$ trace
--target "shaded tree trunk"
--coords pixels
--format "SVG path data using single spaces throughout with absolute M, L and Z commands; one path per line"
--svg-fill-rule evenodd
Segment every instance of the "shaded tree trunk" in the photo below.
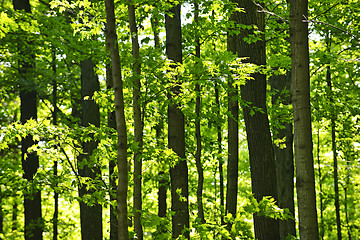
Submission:
M 19 75 L 25 80 L 26 85 L 20 86 L 20 97 L 21 105 L 20 109 L 21 115 L 21 123 L 24 124 L 30 119 L 37 120 L 37 93 L 34 87 L 34 84 L 30 78 L 30 72 L 34 69 L 34 65 L 33 61 L 34 57 L 30 52 L 30 48 L 27 41 L 24 40 L 18 45 L 20 54 L 26 56 L 27 60 L 19 60 Z M 24 235 L 25 233 L 25 240 L 42 240 L 43 225 L 41 207 L 41 193 L 35 186 L 32 194 L 24 192 L 24 204 L 25 226 Z M 36 143 L 30 134 L 21 140 L 22 166 L 24 173 L 23 177 L 31 184 L 39 167 L 39 159 L 36 152 L 28 152 L 28 148 L 29 148 Z M 28 0 L 14 0 L 13 5 L 15 10 L 25 10 L 26 13 L 31 13 L 31 7 Z
M 320 127 L 318 128 L 317 137 L 317 161 L 318 167 L 319 185 L 319 196 L 320 204 L 319 202 L 320 212 L 319 233 L 319 236 L 321 240 L 322 238 L 323 240 L 325 231 L 324 230 L 324 221 L 323 214 L 324 210 L 323 203 L 323 199 L 322 180 L 321 166 L 320 155 Z
M 58 162 L 56 158 L 54 161 L 53 169 L 54 181 L 55 181 L 54 188 L 54 205 L 53 226 L 53 240 L 57 240 L 58 238 L 58 223 L 59 207 L 59 203 L 58 198 L 59 200 L 59 194 L 57 190 L 58 185 L 57 180 L 58 182 Z M 53 99 L 53 111 L 52 115 L 53 119 L 53 125 L 56 126 L 57 124 L 57 115 L 58 111 L 57 104 L 57 83 L 56 78 L 53 78 L 52 82 L 53 88 L 53 93 L 52 91 Z M 55 77 L 56 73 L 56 52 L 54 48 L 53 52 L 52 65 L 52 69 Z
M 219 121 L 217 125 L 217 141 L 219 158 L 218 161 L 219 178 L 220 190 L 220 203 L 221 215 L 220 217 L 221 225 L 224 225 L 224 207 L 225 203 L 224 194 L 224 185 L 223 164 L 223 159 L 224 158 L 220 157 L 223 151 L 222 146 L 222 134 L 221 121 Z M 215 83 L 215 100 L 217 108 L 217 115 L 220 116 L 220 109 L 219 90 L 218 85 L 219 84 Z
M 295 216 L 294 197 L 294 170 L 293 147 L 293 142 L 292 123 L 282 122 L 280 124 L 285 128 L 277 128 L 275 129 L 277 133 L 274 137 L 274 139 L 285 139 L 285 147 L 275 144 L 274 144 L 274 149 L 277 175 L 278 197 L 278 206 L 283 209 L 286 208 Z M 275 75 L 270 78 L 271 89 L 276 92 L 272 97 L 272 104 L 276 106 L 281 102 L 286 105 L 291 105 L 290 93 L 289 95 L 283 93 L 284 90 L 290 90 L 290 72 L 286 75 Z M 288 235 L 296 236 L 295 219 L 289 219 L 286 221 L 280 221 L 280 239 L 285 240 Z
M 295 155 L 296 177 L 296 184 L 298 205 L 299 221 L 299 227 L 300 239 L 305 240 L 315 240 L 319 239 L 318 223 L 317 218 L 314 171 L 312 149 L 311 111 L 310 108 L 310 86 L 309 63 L 308 26 L 306 21 L 308 14 L 308 0 L 290 0 L 290 32 L 291 54 L 292 65 L 291 76 L 292 76 L 291 87 L 292 100 L 294 119 L 294 143 Z
M 88 59 L 81 62 L 81 90 L 82 112 L 82 126 L 87 127 L 91 124 L 99 128 L 100 124 L 100 117 L 99 108 L 92 98 L 95 91 L 100 90 L 99 82 L 95 72 L 95 65 L 91 59 Z M 87 205 L 82 199 L 80 203 L 81 235 L 83 240 L 98 239 L 102 239 L 102 206 L 97 203 L 91 206 Z M 88 177 L 97 182 L 101 176 L 101 171 L 97 160 L 92 158 L 93 151 L 97 148 L 97 141 L 93 140 L 82 143 L 83 153 L 78 158 L 79 176 L 84 177 Z M 92 196 L 95 190 L 91 189 L 88 190 L 86 184 L 95 184 L 93 183 L 89 182 L 79 186 L 79 196 L 86 198 L 86 194 Z M 88 96 L 88 100 L 84 98 Z M 95 202 L 97 202 L 96 198 Z
M 195 101 L 195 118 L 196 116 L 195 123 L 196 150 L 195 156 L 197 172 L 198 172 L 198 183 L 196 195 L 197 197 L 198 212 L 198 216 L 201 222 L 201 223 L 205 223 L 204 211 L 203 206 L 203 188 L 204 178 L 203 169 L 201 161 L 201 151 L 202 147 L 201 136 L 201 125 L 200 121 L 201 117 L 201 98 L 200 100 L 201 93 L 200 84 L 197 82 L 195 85 L 196 98 Z M 195 68 L 197 72 L 201 70 L 200 63 L 201 51 L 199 32 L 195 37 L 195 58 L 196 56 L 195 64 Z M 194 21 L 198 28 L 199 26 L 199 8 L 197 0 L 194 0 Z M 195 81 L 199 81 L 200 80 L 197 75 Z
M 340 207 L 339 202 L 339 198 L 338 175 L 338 164 L 337 159 L 336 136 L 336 116 L 335 111 L 333 108 L 330 111 L 331 125 L 331 137 L 332 141 L 333 163 L 333 171 L 334 189 L 334 193 L 335 197 L 334 201 L 336 216 L 337 232 L 338 240 L 342 239 L 341 228 Z M 330 62 L 326 69 L 326 79 L 327 85 L 329 89 L 328 93 L 329 97 L 329 101 L 331 105 L 334 105 L 333 93 L 332 86 L 331 75 Z M 326 46 L 329 53 L 330 53 L 331 47 L 331 41 L 330 32 L 326 38 Z
M 110 159 L 109 162 L 109 177 L 110 191 L 109 193 L 110 197 L 110 201 L 111 203 L 116 202 L 116 187 L 117 189 L 116 180 L 116 176 L 114 175 L 114 171 L 116 164 L 116 163 L 115 159 Z M 110 240 L 117 240 L 118 238 L 118 228 L 116 212 L 116 207 L 111 204 L 110 209 Z M 113 87 L 112 68 L 110 64 L 106 64 L 106 83 L 107 89 L 113 89 Z M 112 112 L 108 112 L 108 122 L 107 120 L 108 127 L 112 128 L 116 130 L 116 122 L 115 111 L 110 111 Z
M 115 110 L 118 142 L 117 153 L 118 175 L 117 200 L 118 205 L 117 209 L 118 213 L 118 240 L 129 240 L 128 224 L 127 201 L 128 180 L 127 153 L 127 137 L 124 108 L 125 109 L 123 93 L 123 85 L 121 71 L 121 65 L 116 31 L 114 7 L 114 0 L 105 0 L 106 14 L 106 20 L 107 28 L 106 26 L 107 45 L 110 52 L 112 67 L 113 84 L 115 99 Z
M 132 68 L 133 72 L 133 103 L 134 125 L 134 139 L 137 144 L 137 149 L 134 150 L 134 187 L 133 198 L 134 224 L 135 238 L 142 240 L 143 238 L 143 231 L 141 222 L 142 200 L 142 158 L 141 154 L 143 145 L 143 128 L 142 115 L 140 103 L 141 81 L 140 82 L 141 74 L 141 67 L 139 49 L 138 32 L 136 23 L 135 8 L 131 0 L 129 0 L 128 6 L 129 24 L 131 38 L 132 44 L 132 53 L 134 60 Z
M 172 237 L 176 238 L 182 234 L 188 239 L 190 238 L 189 229 L 188 187 L 188 173 L 187 162 L 185 159 L 185 123 L 183 114 L 178 103 L 174 102 L 174 96 L 178 95 L 180 90 L 180 83 L 175 82 L 175 80 L 168 96 L 170 102 L 168 106 L 168 145 L 177 155 L 179 157 L 177 162 L 174 166 L 170 168 L 171 188 L 171 208 L 174 213 L 172 217 Z M 176 63 L 182 63 L 182 39 L 180 13 L 180 4 L 178 4 L 169 9 L 169 12 L 173 15 L 166 14 L 165 17 L 166 39 L 166 53 L 168 58 Z
M 246 129 L 249 153 L 252 187 L 252 191 L 257 201 L 262 200 L 264 196 L 272 196 L 277 202 L 277 187 L 276 172 L 276 168 L 272 143 L 266 105 L 266 76 L 260 73 L 252 74 L 253 80 L 247 81 L 245 85 L 241 86 L 241 92 L 242 106 Z M 243 30 L 238 36 L 233 35 L 234 47 L 233 52 L 237 53 L 239 57 L 250 57 L 245 61 L 259 65 L 265 65 L 266 61 L 266 57 L 264 36 L 262 35 L 260 40 L 249 44 L 244 41 L 244 37 L 251 37 L 253 30 Z M 264 13 L 257 12 L 258 8 L 254 2 L 249 0 L 236 0 L 237 7 L 244 8 L 246 13 L 234 12 L 232 19 L 238 24 L 244 24 L 250 26 L 256 25 L 260 31 L 264 31 L 265 27 Z M 254 221 L 255 237 L 258 239 L 279 239 L 279 221 L 255 214 Z

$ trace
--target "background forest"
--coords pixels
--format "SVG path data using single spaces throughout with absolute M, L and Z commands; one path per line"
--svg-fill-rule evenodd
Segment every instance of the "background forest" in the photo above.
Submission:
M 283 0 L 191 0 L 187 1 L 137 0 L 120 1 L 76 0 L 1 0 L 0 8 L 0 239 L 84 239 L 282 239 L 360 239 L 360 176 L 360 50 L 360 0 L 287 1 Z

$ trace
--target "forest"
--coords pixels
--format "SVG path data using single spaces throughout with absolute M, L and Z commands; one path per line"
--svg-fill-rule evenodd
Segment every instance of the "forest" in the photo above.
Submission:
M 307 240 L 360 239 L 360 64 L 360 1 L 355 0 L 173 0 L 1 0 L 0 8 L 0 239 L 50 240 L 67 239 L 75 240 L 212 239 Z

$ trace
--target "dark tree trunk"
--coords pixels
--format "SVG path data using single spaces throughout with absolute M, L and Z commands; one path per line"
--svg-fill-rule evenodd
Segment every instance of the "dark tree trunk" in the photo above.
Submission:
M 325 234 L 324 228 L 323 211 L 324 213 L 323 200 L 322 179 L 321 169 L 320 152 L 320 128 L 318 128 L 317 135 L 317 161 L 318 167 L 319 185 L 319 198 L 320 204 L 319 202 L 320 211 L 319 230 L 319 238 L 322 239 L 324 238 L 324 232 Z
M 27 81 L 27 86 L 21 86 L 20 94 L 21 108 L 21 123 L 24 124 L 30 119 L 37 120 L 37 92 L 33 87 L 35 83 L 32 83 L 29 75 L 34 66 L 34 65 L 31 61 L 35 58 L 30 52 L 30 46 L 22 46 L 19 44 L 19 50 L 20 54 L 25 55 L 28 60 L 19 60 L 19 75 Z M 35 190 L 31 195 L 28 193 L 24 193 L 24 204 L 25 226 L 25 240 L 41 240 L 42 236 L 43 228 L 41 206 L 41 192 L 35 188 Z M 28 152 L 28 148 L 29 148 L 36 143 L 30 134 L 21 140 L 22 162 L 22 167 L 24 171 L 23 177 L 31 184 L 39 167 L 39 159 L 36 152 Z M 31 13 L 31 7 L 28 0 L 14 0 L 13 5 L 15 10 L 23 10 L 27 13 Z M 24 39 L 23 44 L 29 44 Z
M 0 234 L 3 234 L 3 223 L 4 221 L 2 201 L 3 198 L 2 193 L 3 195 L 2 191 L 2 187 L 0 184 Z M 0 237 L 0 240 L 2 240 L 4 239 Z
M 282 122 L 280 124 L 285 128 L 277 128 L 275 129 L 277 133 L 274 137 L 274 139 L 285 139 L 285 147 L 275 144 L 274 145 L 275 160 L 277 169 L 278 203 L 278 207 L 283 208 L 287 208 L 295 217 L 294 200 L 294 170 L 293 147 L 293 142 L 292 123 Z M 275 75 L 270 78 L 271 89 L 276 92 L 272 97 L 272 103 L 275 107 L 280 103 L 287 105 L 291 104 L 290 95 L 282 94 L 284 90 L 290 90 L 290 72 L 286 75 Z M 285 240 L 288 235 L 296 236 L 295 220 L 289 219 L 286 221 L 280 221 L 280 239 Z
M 238 119 L 239 115 L 238 92 L 238 87 L 233 85 L 233 79 L 229 76 L 228 83 L 228 110 L 229 114 L 228 119 L 228 153 L 227 174 L 227 178 L 226 205 L 226 211 L 225 215 L 230 213 L 235 220 L 236 217 L 237 200 L 238 184 L 238 160 L 239 156 L 238 149 L 239 142 L 238 137 Z M 227 36 L 227 50 L 235 54 L 238 54 L 238 36 L 230 32 L 235 29 L 231 29 Z M 230 21 L 238 22 L 238 13 L 234 12 L 230 17 Z M 232 224 L 230 221 L 227 226 L 229 231 L 231 230 Z M 238 3 L 235 0 L 234 3 Z
M 128 177 L 127 150 L 127 134 L 125 118 L 125 109 L 123 93 L 123 85 L 121 71 L 121 65 L 118 45 L 117 42 L 117 38 L 115 21 L 114 2 L 113 0 L 105 0 L 106 12 L 106 27 L 107 45 L 110 52 L 112 67 L 113 84 L 115 99 L 115 110 L 118 142 L 117 149 L 118 179 L 117 195 L 118 225 L 118 240 L 129 240 L 128 224 L 127 203 Z
M 260 73 L 252 74 L 253 80 L 247 81 L 245 85 L 241 86 L 241 92 L 242 106 L 246 128 L 249 153 L 252 187 L 253 194 L 258 202 L 266 196 L 272 196 L 277 202 L 277 187 L 276 172 L 276 168 L 272 143 L 266 105 L 266 76 Z M 239 57 L 250 57 L 245 61 L 259 65 L 265 65 L 266 61 L 266 57 L 264 35 L 262 39 L 250 44 L 247 43 L 242 39 L 252 34 L 252 30 L 243 30 L 238 36 L 233 35 L 234 48 L 232 51 L 237 53 Z M 264 31 L 265 27 L 264 14 L 257 11 L 258 9 L 255 3 L 250 0 L 236 0 L 237 7 L 244 8 L 246 13 L 241 13 L 237 12 L 233 13 L 232 20 L 239 24 L 243 24 L 251 26 L 256 25 L 260 31 Z M 279 239 L 279 221 L 255 214 L 254 219 L 255 237 L 258 239 Z M 261 111 L 255 110 L 260 108 Z
M 221 156 L 223 150 L 222 147 L 222 131 L 221 122 L 220 120 L 217 124 L 217 144 L 219 157 L 218 162 L 219 177 L 220 191 L 220 203 L 221 215 L 220 217 L 221 225 L 224 225 L 224 205 L 225 201 L 224 196 L 224 184 L 223 165 L 223 158 L 219 156 Z M 219 84 L 215 83 L 215 98 L 217 109 L 217 115 L 220 116 L 220 109 L 219 90 L 218 85 Z
M 81 85 L 82 117 L 82 126 L 87 127 L 91 124 L 99 128 L 100 124 L 100 117 L 99 108 L 92 98 L 95 91 L 100 91 L 99 81 L 95 73 L 95 65 L 91 59 L 88 59 L 81 62 Z M 98 239 L 102 239 L 102 208 L 100 204 L 96 203 L 94 205 L 90 206 L 81 200 L 80 205 L 81 231 L 82 240 Z M 93 180 L 101 178 L 101 171 L 97 160 L 92 158 L 93 151 L 97 148 L 97 141 L 91 140 L 92 141 L 82 142 L 83 152 L 78 158 L 79 176 L 84 177 L 88 177 Z M 93 194 L 95 190 L 90 189 L 86 190 L 86 184 L 94 184 L 90 182 L 80 186 L 79 189 L 79 196 L 82 197 Z M 97 167 L 91 167 L 95 165 Z
M 179 158 L 177 163 L 172 167 L 170 168 L 171 188 L 171 209 L 175 213 L 172 217 L 172 237 L 176 238 L 182 234 L 188 239 L 190 238 L 189 231 L 183 229 L 189 229 L 189 219 L 188 196 L 188 172 L 187 163 L 185 159 L 185 125 L 184 116 L 178 104 L 174 102 L 173 95 L 178 95 L 180 90 L 179 84 L 173 81 L 173 85 L 169 94 L 169 98 L 170 102 L 168 106 L 168 142 L 169 148 L 175 152 Z M 182 39 L 180 13 L 180 4 L 178 4 L 169 9 L 169 12 L 173 15 L 165 14 L 166 40 L 166 54 L 169 59 L 177 63 L 182 63 Z
M 58 223 L 59 207 L 59 203 L 58 198 L 59 200 L 59 194 L 57 190 L 58 185 L 57 180 L 58 182 L 58 162 L 56 158 L 54 161 L 53 169 L 54 181 L 55 181 L 54 188 L 54 205 L 53 226 L 53 240 L 57 240 L 58 238 Z M 53 78 L 52 82 L 53 88 L 53 94 L 52 92 L 53 98 L 53 125 L 56 126 L 57 124 L 57 111 L 58 113 L 57 104 L 57 83 L 56 78 Z M 56 53 L 54 49 L 53 51 L 52 68 L 54 75 L 56 75 Z
M 297 196 L 298 201 L 299 227 L 300 239 L 305 240 L 315 240 L 319 239 L 318 223 L 317 218 L 314 171 L 312 149 L 311 111 L 310 102 L 310 85 L 309 62 L 308 27 L 306 20 L 308 15 L 308 0 L 290 0 L 290 32 L 291 54 L 292 65 L 291 74 L 292 78 L 291 85 L 291 89 L 294 120 L 294 140 Z
M 116 164 L 116 163 L 115 159 L 110 159 L 109 162 L 109 175 L 110 193 L 109 191 L 110 199 L 111 203 L 112 203 L 117 201 L 116 200 L 116 176 L 114 175 L 114 171 Z M 114 206 L 111 204 L 110 209 L 110 240 L 117 240 L 118 238 L 118 229 L 116 211 L 116 205 Z M 106 64 L 106 81 L 107 89 L 113 89 L 113 87 L 112 68 L 110 64 Z M 108 127 L 112 128 L 116 130 L 116 122 L 115 111 L 112 111 L 108 113 L 108 122 L 107 120 Z
M 141 154 L 143 145 L 143 128 L 142 115 L 140 103 L 141 81 L 140 82 L 141 74 L 141 67 L 139 49 L 138 33 L 136 21 L 135 10 L 133 3 L 129 0 L 128 6 L 129 24 L 131 38 L 132 44 L 132 53 L 134 60 L 132 68 L 133 72 L 133 102 L 134 124 L 134 139 L 138 147 L 134 151 L 134 187 L 133 198 L 134 224 L 135 238 L 142 240 L 143 238 L 143 230 L 141 222 L 142 200 L 142 162 L 142 158 Z
M 201 161 L 201 151 L 202 147 L 201 136 L 201 125 L 200 121 L 201 117 L 201 91 L 200 84 L 196 82 L 195 88 L 196 96 L 195 103 L 196 101 L 195 112 L 196 117 L 195 122 L 196 149 L 195 157 L 196 161 L 196 166 L 198 174 L 198 183 L 196 195 L 197 195 L 198 214 L 199 220 L 200 218 L 201 223 L 205 223 L 204 211 L 203 206 L 203 188 L 204 178 L 203 169 Z M 195 58 L 196 56 L 195 65 L 195 69 L 200 72 L 200 63 L 201 51 L 199 32 L 195 37 Z M 197 0 L 194 0 L 194 21 L 198 28 L 199 26 L 199 8 Z M 195 81 L 199 81 L 199 77 L 197 75 Z

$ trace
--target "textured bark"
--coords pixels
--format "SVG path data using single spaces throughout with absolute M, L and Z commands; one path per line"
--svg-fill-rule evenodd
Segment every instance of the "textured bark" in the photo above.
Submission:
M 175 152 L 179 158 L 178 162 L 170 169 L 171 187 L 171 208 L 174 213 L 172 217 L 172 237 L 176 238 L 182 234 L 188 239 L 190 238 L 189 229 L 188 187 L 188 172 L 187 163 L 185 159 L 185 125 L 184 116 L 178 104 L 173 101 L 173 95 L 179 94 L 180 88 L 177 82 L 173 82 L 173 86 L 168 96 L 170 101 L 168 108 L 168 142 L 169 148 Z M 177 63 L 182 63 L 182 39 L 180 13 L 180 5 L 178 4 L 169 9 L 169 12 L 173 15 L 166 14 L 165 17 L 166 39 L 166 54 L 169 59 Z M 180 199 L 184 197 L 184 201 Z
M 278 133 L 274 135 L 274 139 L 285 139 L 285 148 L 278 145 L 274 144 L 274 149 L 277 175 L 278 197 L 278 206 L 281 208 L 287 208 L 295 217 L 294 200 L 294 170 L 293 147 L 293 141 L 292 124 L 290 123 L 282 122 L 281 124 L 284 128 L 275 129 Z M 272 97 L 272 104 L 276 106 L 278 101 L 286 105 L 290 105 L 291 103 L 290 95 L 286 95 L 280 94 L 285 90 L 290 90 L 290 72 L 286 75 L 275 75 L 270 78 L 270 82 L 272 90 L 277 92 Z M 280 221 L 280 239 L 285 240 L 288 235 L 296 236 L 295 220 L 289 219 L 286 221 Z
M 117 149 L 118 179 L 117 196 L 118 226 L 118 240 L 129 240 L 128 225 L 127 202 L 128 177 L 127 158 L 127 136 L 125 118 L 124 108 L 123 85 L 121 71 L 121 65 L 117 39 L 114 8 L 114 0 L 105 0 L 106 12 L 106 29 L 107 43 L 111 58 L 112 68 L 113 83 L 115 99 L 115 110 L 118 142 Z
M 134 224 L 135 238 L 142 240 L 143 238 L 143 231 L 141 222 L 142 200 L 141 188 L 142 182 L 142 158 L 141 153 L 143 145 L 143 128 L 142 115 L 140 103 L 141 81 L 140 82 L 141 67 L 139 49 L 138 32 L 136 23 L 135 10 L 133 3 L 130 0 L 128 4 L 129 25 L 132 44 L 132 53 L 134 60 L 132 68 L 133 72 L 133 103 L 134 125 L 134 140 L 137 144 L 138 148 L 134 150 L 134 187 L 133 198 Z
M 238 137 L 238 119 L 239 115 L 238 92 L 238 87 L 233 85 L 233 80 L 229 76 L 228 83 L 228 110 L 229 114 L 228 119 L 228 153 L 227 174 L 227 178 L 226 205 L 226 214 L 230 213 L 236 219 L 237 200 L 238 184 L 238 160 L 239 156 L 238 149 L 239 142 Z M 235 54 L 238 54 L 238 36 L 233 34 L 230 32 L 227 36 L 227 50 Z M 234 12 L 230 17 L 230 21 L 238 23 L 238 13 Z M 232 224 L 230 221 L 227 226 L 229 231 L 231 230 Z
M 88 59 L 81 62 L 81 90 L 82 112 L 82 126 L 86 127 L 92 124 L 96 127 L 100 127 L 100 115 L 99 108 L 92 98 L 95 91 L 100 91 L 99 81 L 95 73 L 95 65 L 91 59 Z M 102 206 L 97 203 L 89 207 L 84 201 L 80 201 L 80 210 L 81 230 L 82 240 L 98 239 L 102 239 Z M 97 147 L 97 141 L 93 140 L 82 143 L 83 153 L 78 158 L 79 176 L 84 177 L 88 177 L 94 180 L 97 178 L 101 178 L 101 172 L 100 167 L 93 167 L 94 165 L 98 166 L 97 160 L 92 158 L 91 156 L 93 152 Z M 79 196 L 82 197 L 93 194 L 95 190 L 91 189 L 86 189 L 86 185 L 79 186 Z M 83 98 L 88 97 L 88 100 Z
M 21 118 L 21 123 L 24 124 L 30 119 L 37 120 L 37 91 L 33 88 L 34 84 L 31 80 L 29 75 L 34 67 L 33 61 L 34 57 L 31 53 L 30 47 L 28 42 L 25 40 L 18 44 L 20 54 L 25 55 L 27 60 L 19 60 L 19 74 L 26 84 L 26 86 L 21 86 L 20 94 L 21 108 L 20 106 Z M 24 193 L 24 204 L 25 226 L 24 235 L 25 233 L 25 240 L 42 240 L 43 225 L 41 207 L 41 192 L 35 188 L 33 193 Z M 28 148 L 29 148 L 36 143 L 30 134 L 21 140 L 22 166 L 24 173 L 23 178 L 27 180 L 31 184 L 39 167 L 39 159 L 36 152 L 28 152 Z M 25 10 L 26 13 L 31 13 L 31 7 L 28 0 L 13 0 L 13 6 L 15 10 Z
M 309 64 L 308 27 L 308 23 L 304 21 L 308 15 L 308 0 L 290 0 L 290 38 L 291 48 L 292 70 L 291 74 L 292 78 L 291 85 L 292 100 L 294 119 L 294 143 L 295 155 L 296 177 L 296 184 L 298 204 L 299 222 L 299 231 L 301 240 L 315 240 L 319 239 L 318 223 L 317 218 L 315 190 L 314 169 L 313 163 L 312 146 L 311 114 L 310 107 L 310 87 Z
M 245 85 L 241 86 L 241 92 L 242 106 L 246 128 L 250 165 L 252 185 L 252 191 L 256 200 L 260 201 L 265 196 L 272 196 L 277 202 L 277 187 L 276 172 L 276 168 L 267 112 L 266 103 L 266 79 L 265 75 L 259 73 L 255 73 L 252 80 L 247 81 Z M 264 36 L 261 36 L 262 39 L 250 44 L 243 41 L 244 37 L 248 37 L 254 33 L 250 30 L 242 30 L 239 35 L 232 37 L 234 48 L 232 51 L 237 53 L 239 57 L 248 57 L 247 62 L 254 63 L 258 65 L 265 65 L 266 57 Z M 246 13 L 242 13 L 236 12 L 232 14 L 232 20 L 239 24 L 243 24 L 252 26 L 256 25 L 260 31 L 264 31 L 264 14 L 257 11 L 258 9 L 254 2 L 250 0 L 236 0 L 237 6 L 244 9 Z M 254 214 L 254 221 L 255 237 L 258 239 L 279 239 L 279 221 Z M 251 108 L 262 109 L 262 112 Z

